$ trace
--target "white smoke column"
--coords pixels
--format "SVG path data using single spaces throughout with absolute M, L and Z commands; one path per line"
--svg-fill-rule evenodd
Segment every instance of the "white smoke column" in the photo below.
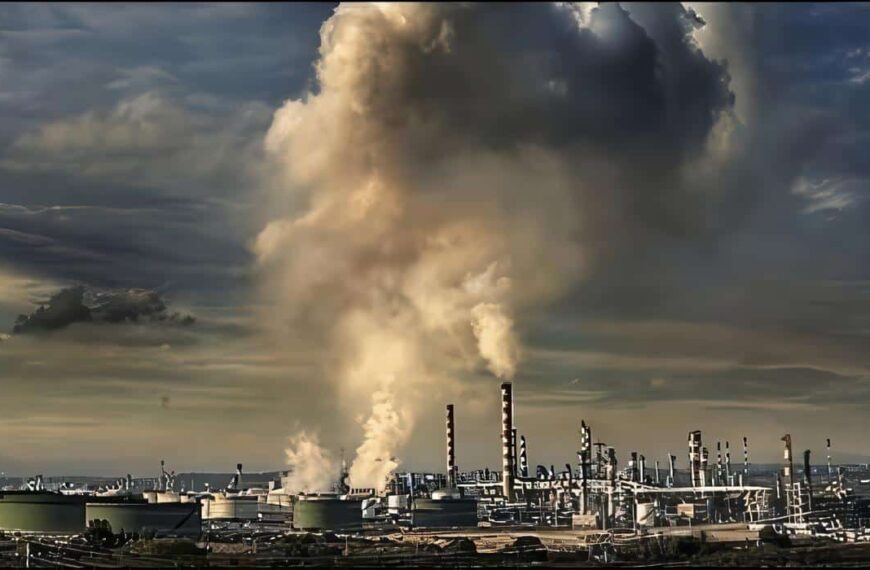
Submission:
M 357 450 L 357 460 L 352 464 L 349 475 L 355 487 L 382 489 L 391 474 L 400 463 L 392 454 L 405 440 L 410 429 L 395 408 L 392 397 L 388 392 L 379 391 L 373 395 L 373 408 L 370 417 L 364 422 L 364 441 Z
M 413 160 L 415 131 L 394 132 L 386 115 L 395 112 L 390 101 L 406 73 L 401 54 L 449 52 L 450 25 L 428 7 L 407 5 L 378 7 L 354 5 L 341 7 L 324 27 L 318 74 L 322 91 L 301 101 L 289 101 L 277 112 L 265 146 L 284 170 L 282 182 L 306 197 L 308 207 L 295 217 L 273 222 L 260 234 L 256 247 L 260 260 L 276 268 L 277 287 L 292 320 L 303 323 L 334 348 L 338 360 L 327 373 L 339 377 L 339 396 L 350 409 L 368 402 L 370 409 L 362 423 L 364 437 L 350 471 L 351 486 L 381 488 L 397 465 L 396 454 L 410 436 L 422 390 L 449 386 L 458 372 L 474 370 L 482 360 L 500 375 L 514 373 L 516 352 L 507 303 L 509 254 L 499 214 L 473 202 L 466 210 L 438 204 L 438 194 L 424 192 L 435 181 L 405 174 L 406 160 Z M 484 177 L 466 184 L 483 184 L 483 194 L 496 190 L 487 171 L 500 172 L 500 165 L 488 164 L 468 170 Z M 467 190 L 449 167 L 440 181 L 442 197 Z M 380 88 L 370 84 L 380 74 L 386 85 Z
M 504 313 L 503 309 L 500 305 L 492 303 L 482 303 L 472 308 L 472 325 L 474 333 L 477 338 L 480 354 L 487 360 L 489 368 L 495 375 L 501 378 L 512 378 L 516 368 L 518 357 L 517 343 L 514 337 L 512 319 Z
M 326 450 L 322 448 L 316 434 L 310 434 L 306 431 L 302 431 L 289 438 L 289 447 L 285 450 L 287 463 L 291 470 L 285 482 L 285 491 L 290 493 L 321 492 L 331 491 L 334 482 L 338 475 L 338 465 L 333 456 Z
M 634 249 L 681 224 L 703 190 L 683 187 L 692 157 L 703 152 L 711 118 L 726 101 L 719 69 L 685 41 L 684 27 L 665 25 L 655 28 L 670 48 L 659 53 L 644 30 L 616 5 L 591 7 L 520 4 L 508 8 L 473 4 L 342 4 L 322 27 L 316 89 L 278 109 L 265 140 L 277 208 L 289 209 L 263 229 L 255 243 L 272 317 L 320 350 L 323 379 L 334 381 L 340 414 L 360 418 L 364 436 L 351 469 L 351 486 L 380 488 L 397 463 L 394 458 L 410 436 L 422 405 L 429 406 L 457 383 L 487 368 L 497 376 L 511 378 L 519 365 L 520 344 L 513 324 L 561 296 L 575 284 L 590 260 Z M 664 19 L 683 19 L 683 9 L 668 6 Z M 697 96 L 678 93 L 671 86 L 691 88 Z

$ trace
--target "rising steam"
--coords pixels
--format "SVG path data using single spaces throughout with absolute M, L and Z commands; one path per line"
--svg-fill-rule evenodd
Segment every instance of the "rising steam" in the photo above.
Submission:
M 291 437 L 286 453 L 287 464 L 291 468 L 285 483 L 285 490 L 292 493 L 321 492 L 331 491 L 338 475 L 338 465 L 332 455 L 321 446 L 318 437 L 305 431 L 302 431 Z
M 340 6 L 322 28 L 316 90 L 279 108 L 264 143 L 275 173 L 273 191 L 291 210 L 262 229 L 255 246 L 278 317 L 330 348 L 322 363 L 324 378 L 334 378 L 344 413 L 361 415 L 364 438 L 351 468 L 352 486 L 382 488 L 413 428 L 418 409 L 465 376 L 487 370 L 505 379 L 514 376 L 520 353 L 514 322 L 565 294 L 586 271 L 661 234 L 688 232 L 695 220 L 699 185 L 707 183 L 690 165 L 705 158 L 709 133 L 730 102 L 723 68 L 705 59 L 691 40 L 687 14 L 680 7 L 663 9 L 659 19 L 646 17 L 646 29 L 615 4 L 575 10 L 552 5 L 356 4 Z
M 513 331 L 513 323 L 510 317 L 506 315 L 500 305 L 492 303 L 482 303 L 475 306 L 471 311 L 473 331 L 478 341 L 478 348 L 481 355 L 487 360 L 489 369 L 497 376 L 501 378 L 513 378 L 517 363 L 517 349 Z
M 364 441 L 356 451 L 358 460 L 352 464 L 349 474 L 352 484 L 364 483 L 366 487 L 380 488 L 383 483 L 399 464 L 397 459 L 392 456 L 397 446 L 401 445 L 406 439 L 410 426 L 404 422 L 394 406 L 392 395 L 386 392 L 377 392 L 373 397 L 373 407 L 370 417 L 364 422 Z

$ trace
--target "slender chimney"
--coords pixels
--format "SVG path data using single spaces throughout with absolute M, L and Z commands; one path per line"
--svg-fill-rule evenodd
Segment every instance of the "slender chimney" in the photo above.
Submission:
M 702 473 L 702 438 L 700 430 L 696 430 L 689 433 L 688 442 L 689 440 L 689 457 L 690 477 L 691 487 L 701 487 L 703 480 Z
M 632 451 L 630 455 L 629 468 L 630 476 L 630 480 L 634 482 L 638 481 L 638 456 L 637 452 Z
M 659 460 L 655 459 L 655 483 L 657 486 L 660 485 L 660 471 Z
M 749 463 L 748 442 L 747 437 L 743 436 L 743 441 L 744 466 L 743 472 L 744 477 L 748 477 L 749 471 Z
M 673 487 L 675 484 L 675 456 L 669 453 L 668 454 L 669 470 L 669 474 L 667 484 L 669 488 Z
M 638 461 L 638 480 L 641 484 L 645 483 L 646 473 L 645 475 L 646 467 L 646 463 L 645 456 L 641 454 Z
M 788 478 L 789 485 L 792 486 L 794 482 L 792 448 L 792 443 L 790 434 L 787 434 L 781 438 L 785 443 L 784 456 L 785 464 L 783 468 L 783 475 Z
M 588 485 L 589 471 L 591 464 L 592 452 L 591 429 L 586 425 L 584 420 L 581 420 L 580 434 L 581 442 L 581 448 L 578 453 L 580 472 L 580 490 L 579 505 L 581 514 L 587 514 L 588 500 Z
M 525 436 L 520 436 L 519 447 L 519 456 L 520 476 L 525 478 L 529 476 L 529 470 L 527 454 L 527 446 Z
M 515 469 L 514 446 L 512 445 L 513 423 L 513 412 L 512 383 L 506 382 L 501 384 L 502 408 L 502 453 L 503 457 L 502 474 L 503 495 L 507 501 L 514 502 L 515 498 L 514 489 L 514 477 Z
M 703 487 L 707 486 L 708 476 L 707 478 L 708 473 L 709 455 L 708 449 L 706 447 L 702 447 L 701 458 L 701 467 L 700 471 L 701 475 L 701 486 Z
M 831 450 L 831 442 L 830 438 L 826 439 L 827 463 L 827 473 L 829 482 L 831 482 L 833 477 L 832 467 Z
M 809 510 L 812 511 L 813 507 L 813 495 L 811 471 L 811 450 L 804 450 L 804 477 L 807 488 L 809 503 Z
M 714 485 L 721 485 L 722 483 L 723 467 L 721 447 L 721 442 L 717 440 L 717 455 L 716 474 L 715 478 Z
M 516 427 L 513 427 L 511 431 L 511 442 L 513 462 L 514 474 L 515 478 L 519 473 L 519 462 L 518 458 L 519 454 L 518 448 L 519 444 L 518 435 L 518 431 Z
M 789 522 L 795 522 L 792 518 L 794 511 L 794 475 L 793 471 L 794 467 L 793 463 L 791 435 L 787 434 L 780 439 L 785 442 L 784 453 L 784 459 L 785 463 L 782 470 L 783 478 L 787 480 L 787 484 L 784 480 L 785 490 L 785 504 Z
M 592 458 L 592 450 L 591 429 L 585 423 L 585 421 L 581 420 L 580 437 L 581 435 L 581 448 L 578 454 L 578 458 L 580 461 L 580 470 L 582 479 L 586 479 L 589 475 L 588 470 L 590 466 Z
M 236 482 L 236 488 L 241 489 L 242 487 L 242 470 L 243 466 L 242 463 L 238 463 L 237 465 Z
M 731 466 L 730 445 L 729 441 L 725 441 L 725 471 L 726 485 L 731 485 Z
M 446 456 L 447 478 L 447 487 L 452 490 L 456 485 L 456 470 L 455 455 L 455 428 L 454 405 L 449 403 L 446 407 Z

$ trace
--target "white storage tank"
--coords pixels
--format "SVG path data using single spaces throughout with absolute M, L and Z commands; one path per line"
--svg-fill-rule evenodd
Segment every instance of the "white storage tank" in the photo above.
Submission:
M 202 520 L 253 521 L 258 519 L 258 497 L 254 495 L 247 495 L 216 493 L 204 498 L 202 502 Z

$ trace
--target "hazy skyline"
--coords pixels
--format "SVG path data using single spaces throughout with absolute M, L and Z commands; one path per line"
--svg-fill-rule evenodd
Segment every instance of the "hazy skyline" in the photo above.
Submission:
M 684 467 L 687 431 L 702 428 L 706 443 L 748 437 L 753 462 L 777 462 L 784 432 L 821 459 L 826 436 L 833 440 L 835 461 L 867 460 L 870 345 L 870 162 L 870 7 L 865 4 L 585 4 L 435 5 L 227 4 L 4 4 L 0 9 L 0 467 L 5 473 L 152 473 L 162 457 L 177 471 L 281 468 L 290 436 L 313 433 L 331 453 L 396 455 L 402 468 L 443 470 L 443 406 L 456 403 L 458 465 L 463 469 L 499 465 L 499 376 L 515 382 L 517 427 L 528 439 L 530 463 L 563 464 L 574 457 L 581 417 L 623 458 L 632 450 L 661 460 L 669 450 Z M 61 291 L 46 313 L 33 313 Z

